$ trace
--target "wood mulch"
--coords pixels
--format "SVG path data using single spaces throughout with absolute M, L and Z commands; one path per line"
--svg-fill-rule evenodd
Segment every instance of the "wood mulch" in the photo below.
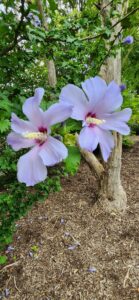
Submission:
M 139 142 L 137 141 L 133 148 L 124 150 L 122 162 L 122 181 L 128 197 L 127 211 L 124 215 L 108 214 L 94 204 L 98 191 L 98 187 L 96 179 L 85 162 L 82 163 L 79 171 L 75 176 L 62 179 L 62 188 L 61 192 L 51 194 L 45 202 L 37 203 L 28 214 L 28 215 L 17 222 L 17 230 L 14 236 L 13 247 L 9 254 L 9 262 L 7 266 L 1 268 L 0 273 L 0 299 L 21 300 L 132 300 L 139 300 Z M 6 296 L 2 297 L 4 290 Z

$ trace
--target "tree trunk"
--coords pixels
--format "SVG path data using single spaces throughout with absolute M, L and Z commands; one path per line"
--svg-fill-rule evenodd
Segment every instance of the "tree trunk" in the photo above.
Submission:
M 102 178 L 100 185 L 100 189 L 99 198 L 101 202 L 101 204 L 104 208 L 105 210 L 110 212 L 113 211 L 125 211 L 126 207 L 127 199 L 126 194 L 121 183 L 121 165 L 122 145 L 122 137 L 120 134 L 114 133 L 115 143 L 116 146 L 113 150 L 107 166 L 105 174 Z
M 125 211 L 126 207 L 127 199 L 126 194 L 121 183 L 121 167 L 122 145 L 122 136 L 119 134 L 114 132 L 115 146 L 109 159 L 106 169 L 106 171 L 102 178 L 100 185 L 100 192 L 99 196 L 100 202 L 106 211 Z M 119 49 L 118 52 L 115 58 L 111 57 L 108 58 L 105 65 L 102 67 L 101 74 L 104 79 L 108 82 L 112 81 L 110 80 L 115 80 L 119 85 L 121 81 L 121 52 Z M 119 31 L 120 33 L 121 27 L 120 23 L 115 27 L 115 32 L 112 38 L 112 40 L 114 39 L 114 35 L 117 35 Z M 107 1 L 103 1 L 103 6 L 107 5 Z M 119 9 L 121 9 L 121 5 L 120 4 Z M 114 24 L 116 21 L 115 19 Z M 107 13 L 106 10 L 105 13 Z
M 53 59 L 49 60 L 47 60 L 48 77 L 48 82 L 51 87 L 55 87 L 57 83 L 56 70 L 55 65 Z M 36 0 L 37 2 L 38 9 L 40 13 L 42 24 L 44 28 L 48 31 L 48 26 L 44 12 L 43 7 L 42 0 Z
M 57 82 L 56 74 L 56 70 L 55 65 L 53 60 L 49 60 L 47 61 L 48 75 L 48 80 L 49 84 L 51 87 L 55 87 Z

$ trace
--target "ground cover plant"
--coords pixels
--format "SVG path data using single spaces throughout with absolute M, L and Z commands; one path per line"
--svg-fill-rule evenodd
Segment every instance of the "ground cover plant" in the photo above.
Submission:
M 115 213 L 115 210 L 123 211 L 127 209 L 126 185 L 124 188 L 121 179 L 121 135 L 110 132 L 114 130 L 122 134 L 129 134 L 129 126 L 131 130 L 131 134 L 138 135 L 139 131 L 138 61 L 138 32 L 137 28 L 138 18 L 138 1 L 129 1 L 128 6 L 123 1 L 103 2 L 97 3 L 93 1 L 22 1 L 6 1 L 0 5 L 0 30 L 1 34 L 0 43 L 0 132 L 1 136 L 0 151 L 0 166 L 1 188 L 0 195 L 0 262 L 2 266 L 9 260 L 10 264 L 16 262 L 17 258 L 5 251 L 12 242 L 13 234 L 16 230 L 16 222 L 25 215 L 37 201 L 45 200 L 51 191 L 60 191 L 61 187 L 60 179 L 64 177 L 69 178 L 69 174 L 75 175 L 83 157 L 95 174 L 101 188 L 96 193 L 96 197 L 102 205 L 104 210 Z M 131 139 L 126 136 L 123 140 L 123 145 L 134 147 Z M 27 157 L 27 146 L 33 147 L 28 161 L 23 160 Z M 77 249 L 79 244 L 70 245 L 71 249 Z M 49 138 L 50 144 L 47 148 L 43 148 Z M 32 97 L 36 88 L 40 94 Z M 102 98 L 102 104 L 97 105 L 98 98 Z M 44 88 L 45 92 L 42 103 L 40 103 Z M 52 299 L 57 299 L 58 295 L 51 295 Z M 108 92 L 104 91 L 108 83 Z M 48 166 L 48 178 L 46 172 L 46 166 Z M 2 298 L 6 292 L 2 289 Z M 33 255 L 39 250 L 32 250 Z M 90 297 L 85 294 L 83 299 Z M 14 132 L 10 133 L 10 126 Z M 26 118 L 23 113 L 28 117 L 29 123 Z M 51 138 L 49 130 L 51 125 Z M 74 299 L 79 298 L 74 294 Z M 110 107 L 112 100 L 114 105 Z M 122 111 L 116 111 L 121 107 Z M 44 125 L 44 119 L 48 121 Z M 41 118 L 41 124 L 37 122 Z M 33 124 L 37 123 L 37 129 Z M 56 167 L 54 163 L 60 163 Z M 92 107 L 89 106 L 92 100 Z M 99 152 L 98 143 L 101 150 Z

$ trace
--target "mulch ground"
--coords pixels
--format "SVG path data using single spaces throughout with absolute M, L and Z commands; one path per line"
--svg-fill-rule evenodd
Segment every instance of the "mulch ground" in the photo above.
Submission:
M 132 149 L 124 151 L 122 165 L 122 181 L 127 193 L 128 201 L 127 210 L 124 215 L 108 214 L 94 204 L 98 190 L 97 182 L 94 176 L 85 162 L 83 162 L 77 174 L 73 177 L 70 176 L 62 180 L 62 190 L 58 193 L 51 194 L 45 202 L 36 204 L 28 214 L 17 223 L 17 230 L 14 236 L 14 241 L 12 245 L 14 248 L 9 254 L 9 262 L 13 263 L 4 267 L 0 270 L 0 296 L 5 289 L 6 296 L 2 299 L 19 300 L 130 300 L 139 299 L 139 200 L 139 142 L 137 142 Z

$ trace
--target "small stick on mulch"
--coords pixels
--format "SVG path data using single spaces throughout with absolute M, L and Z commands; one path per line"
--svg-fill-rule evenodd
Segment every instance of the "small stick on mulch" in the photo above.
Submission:
M 3 267 L 0 271 L 1 272 L 5 271 L 6 269 L 17 265 L 19 264 L 19 261 L 17 261 L 15 262 L 10 264 Z
M 133 266 L 129 266 L 128 270 L 127 271 L 126 276 L 125 276 L 123 284 L 123 288 L 126 288 L 126 283 L 129 278 L 130 280 L 129 275 L 130 271 L 132 267 Z

